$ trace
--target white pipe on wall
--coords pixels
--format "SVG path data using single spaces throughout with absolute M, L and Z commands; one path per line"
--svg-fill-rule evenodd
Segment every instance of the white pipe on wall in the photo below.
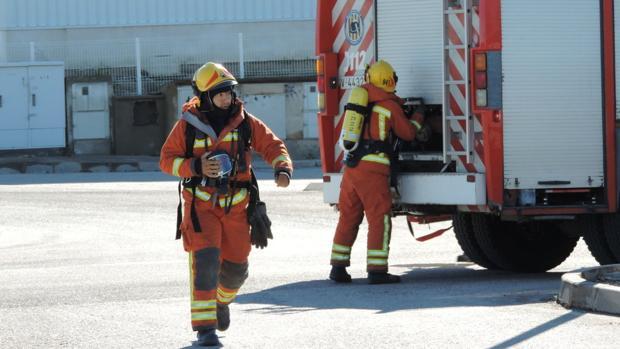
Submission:
M 136 67 L 136 94 L 138 95 L 142 95 L 142 90 L 141 69 L 141 54 L 140 39 L 136 37 L 135 41 L 135 45 Z
M 244 62 L 244 54 L 243 37 L 243 33 L 238 33 L 239 51 L 239 78 L 243 79 L 245 75 Z

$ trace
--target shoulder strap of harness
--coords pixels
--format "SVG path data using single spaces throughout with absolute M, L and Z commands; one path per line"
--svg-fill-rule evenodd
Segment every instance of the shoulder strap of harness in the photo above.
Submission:
M 212 126 L 203 122 L 197 117 L 191 113 L 186 111 L 181 114 L 181 119 L 186 121 L 189 124 L 200 130 L 212 138 L 217 140 L 217 135 L 215 131 Z

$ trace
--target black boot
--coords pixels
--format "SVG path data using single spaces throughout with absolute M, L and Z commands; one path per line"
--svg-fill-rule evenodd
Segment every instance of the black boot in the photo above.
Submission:
M 456 257 L 457 262 L 471 262 L 471 260 L 466 254 L 462 254 Z
M 329 279 L 330 279 L 338 283 L 350 283 L 352 280 L 350 274 L 346 271 L 346 267 L 340 266 L 332 266 L 331 273 L 330 271 Z
M 207 330 L 202 330 L 198 331 L 196 345 L 203 346 L 221 346 L 221 344 L 217 335 L 215 329 L 209 329 Z
M 401 281 L 400 276 L 390 274 L 386 272 L 368 272 L 368 280 L 369 284 L 379 284 L 398 283 Z
M 219 304 L 218 302 L 217 307 L 217 329 L 220 331 L 225 331 L 229 328 L 230 322 L 230 315 L 229 306 L 226 304 Z

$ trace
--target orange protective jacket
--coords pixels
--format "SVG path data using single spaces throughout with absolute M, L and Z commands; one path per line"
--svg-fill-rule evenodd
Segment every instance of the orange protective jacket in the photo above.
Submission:
M 239 111 L 234 115 L 220 133 L 217 139 L 213 139 L 207 135 L 202 139 L 195 139 L 193 150 L 193 158 L 185 159 L 186 142 L 185 138 L 187 125 L 185 120 L 177 121 L 162 148 L 160 158 L 160 168 L 166 173 L 183 178 L 187 178 L 199 175 L 194 170 L 194 161 L 200 161 L 201 156 L 207 152 L 211 152 L 215 150 L 224 150 L 232 156 L 238 152 L 239 141 L 237 129 L 247 115 L 251 131 L 251 147 L 263 157 L 276 170 L 284 170 L 291 174 L 293 169 L 291 159 L 283 142 L 259 119 L 248 113 L 244 113 L 243 102 L 237 98 L 236 103 L 239 107 Z M 251 181 L 250 171 L 252 158 L 250 150 L 245 153 L 247 167 L 245 171 L 237 173 L 231 180 L 240 181 Z M 208 123 L 201 115 L 197 108 L 199 100 L 195 97 L 183 106 L 183 112 L 189 112 L 200 118 L 203 122 Z M 201 193 L 203 199 L 211 196 L 217 188 L 198 186 L 197 192 Z M 191 199 L 191 191 L 183 190 L 183 196 L 186 201 Z M 237 189 L 235 193 L 229 195 L 236 195 L 241 189 Z
M 392 131 L 400 138 L 406 141 L 411 141 L 415 139 L 417 128 L 422 122 L 421 115 L 415 115 L 414 119 L 410 120 L 406 117 L 401 106 L 403 105 L 403 100 L 393 93 L 388 93 L 377 87 L 368 83 L 361 86 L 368 91 L 368 103 L 373 105 L 372 111 L 367 126 L 364 131 L 363 139 L 379 141 L 390 141 L 389 134 Z M 390 175 L 390 160 L 387 154 L 382 153 L 378 154 L 369 154 L 364 156 L 356 168 L 386 175 Z

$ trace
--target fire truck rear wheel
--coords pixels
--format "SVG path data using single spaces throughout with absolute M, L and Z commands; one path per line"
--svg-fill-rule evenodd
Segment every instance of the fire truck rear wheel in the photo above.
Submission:
M 608 247 L 615 259 L 614 263 L 620 263 L 620 214 L 616 213 L 614 214 L 606 215 L 603 220 L 604 224 L 604 232 Z
M 473 262 L 487 269 L 498 269 L 498 266 L 491 262 L 482 251 L 475 239 L 470 213 L 460 212 L 453 216 L 453 223 L 455 235 L 458 243 L 464 252 L 469 258 Z
M 476 239 L 481 249 L 489 259 L 501 269 L 518 272 L 543 272 L 553 268 L 560 264 L 571 254 L 575 247 L 579 237 L 565 233 L 558 222 L 550 221 L 533 221 L 525 222 L 501 221 L 499 217 L 486 214 L 475 214 L 472 218 L 472 225 Z
M 617 263 L 617 260 L 611 250 L 606 237 L 606 230 L 611 228 L 608 224 L 612 222 L 603 222 L 603 217 L 600 215 L 586 215 L 580 218 L 580 222 L 584 233 L 583 238 L 590 252 L 599 264 L 604 265 Z

